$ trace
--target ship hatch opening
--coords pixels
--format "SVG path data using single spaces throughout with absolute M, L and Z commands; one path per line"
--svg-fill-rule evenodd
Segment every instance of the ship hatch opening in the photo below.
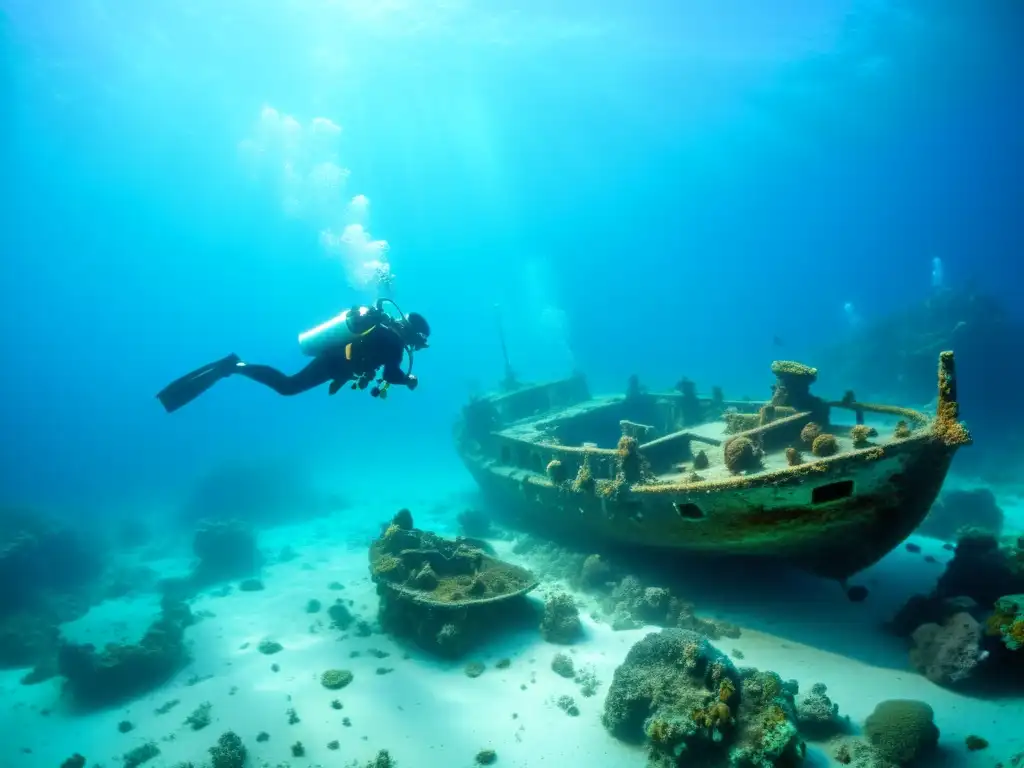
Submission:
M 696 520 L 703 519 L 705 516 L 702 510 L 696 504 L 690 503 L 673 503 L 673 506 L 680 517 L 686 520 Z
M 851 480 L 843 480 L 814 488 L 812 492 L 812 504 L 818 504 L 827 503 L 837 501 L 848 497 L 853 494 L 854 482 Z

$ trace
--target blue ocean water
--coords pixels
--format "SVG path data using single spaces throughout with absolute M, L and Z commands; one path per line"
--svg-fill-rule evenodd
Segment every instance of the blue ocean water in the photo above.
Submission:
M 583 371 L 595 392 L 623 393 L 632 373 L 653 390 L 668 390 L 683 376 L 735 398 L 768 398 L 772 359 L 794 359 L 821 366 L 820 388 L 838 399 L 847 388 L 913 407 L 933 406 L 934 392 L 913 387 L 908 379 L 933 377 L 938 346 L 901 370 L 847 382 L 818 360 L 842 360 L 884 318 L 936 302 L 931 329 L 946 330 L 959 361 L 962 413 L 977 439 L 952 482 L 995 488 L 1010 521 L 1019 527 L 1021 442 L 1012 406 L 1020 367 L 1023 133 L 1020 104 L 1024 11 L 1014 2 L 827 0 L 815 4 L 644 0 L 636 3 L 310 0 L 170 2 L 0 0 L 0 260 L 2 336 L 0 506 L 50 514 L 97 532 L 132 523 L 177 535 L 198 486 L 235 512 L 298 503 L 342 513 L 341 536 L 366 537 L 403 505 L 454 531 L 454 510 L 480 502 L 452 444 L 452 426 L 469 397 L 495 389 L 504 374 L 500 333 L 518 378 L 536 382 Z M 380 267 L 394 275 L 393 296 L 403 310 L 423 313 L 432 328 L 430 347 L 415 354 L 416 391 L 394 387 L 385 401 L 345 389 L 283 397 L 235 375 L 176 413 L 166 414 L 154 396 L 168 381 L 230 353 L 292 373 L 305 365 L 296 336 L 352 305 L 377 299 Z M 960 346 L 962 316 L 942 309 L 943 296 L 984 296 L 1006 319 Z M 0 765 L 52 765 L 43 723 L 33 752 L 5 751 Z M 401 765 L 435 764 L 405 750 Z M 53 751 L 63 758 L 82 748 L 70 742 Z

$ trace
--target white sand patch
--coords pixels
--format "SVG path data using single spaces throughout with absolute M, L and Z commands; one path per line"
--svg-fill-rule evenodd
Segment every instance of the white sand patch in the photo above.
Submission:
M 352 601 L 352 615 L 373 621 L 377 603 L 362 539 L 374 535 L 381 520 L 370 514 L 356 527 L 351 513 L 261 533 L 260 545 L 272 555 L 288 544 L 298 557 L 263 568 L 264 591 L 201 596 L 192 607 L 203 618 L 186 632 L 195 660 L 163 688 L 121 707 L 88 715 L 70 715 L 60 707 L 58 680 L 27 688 L 17 683 L 23 671 L 0 673 L 0 768 L 53 768 L 76 750 L 87 756 L 89 765 L 120 766 L 123 753 L 150 740 L 157 743 L 162 754 L 145 765 L 155 768 L 204 759 L 221 732 L 235 730 L 250 751 L 250 766 L 340 766 L 353 759 L 368 761 L 381 748 L 389 749 L 401 768 L 471 765 L 478 749 L 496 749 L 499 766 L 578 768 L 638 768 L 645 763 L 643 751 L 614 741 L 601 726 L 600 715 L 612 676 L 631 646 L 652 629 L 616 632 L 584 615 L 585 638 L 570 648 L 545 643 L 534 631 L 506 636 L 455 663 L 440 662 L 383 635 L 364 637 L 330 628 L 327 610 L 336 598 Z M 794 582 L 801 590 L 762 584 L 739 595 L 705 581 L 697 605 L 750 628 L 741 638 L 716 643 L 727 653 L 738 648 L 746 658 L 735 663 L 773 670 L 806 688 L 823 681 L 842 712 L 859 724 L 883 698 L 919 698 L 934 706 L 946 756 L 935 766 L 991 766 L 1024 748 L 1024 698 L 985 702 L 945 691 L 907 669 L 904 643 L 879 632 L 878 623 L 911 592 L 930 587 L 950 553 L 937 542 L 916 538 L 924 552 L 898 551 L 857 580 L 873 587 L 867 603 L 849 604 L 833 584 Z M 75 625 L 82 637 L 97 636 L 105 620 L 125 635 L 149 624 L 156 612 L 155 598 L 104 603 Z M 600 683 L 596 697 L 583 697 L 579 685 L 552 672 L 550 661 L 558 651 L 570 652 L 577 669 L 592 669 Z M 355 681 L 342 691 L 329 691 L 319 683 L 320 673 L 333 667 L 352 670 Z M 183 720 L 203 702 L 211 703 L 212 724 L 196 733 Z M 962 742 L 972 732 L 992 741 L 991 749 L 970 755 Z M 573 696 L 581 714 L 570 718 L 555 703 L 561 695 Z M 481 677 L 470 680 L 462 669 L 469 660 L 482 660 L 488 667 Z M 277 640 L 284 650 L 269 657 L 257 651 L 261 639 Z M 811 766 L 832 764 L 825 752 L 812 746 Z M 293 759 L 290 746 L 301 740 L 307 756 Z M 136 728 L 125 735 L 117 731 L 119 721 L 130 720 Z M 306 613 L 310 598 L 322 602 L 320 613 Z M 164 715 L 155 710 L 173 699 L 180 702 Z M 507 670 L 494 667 L 504 656 L 512 660 Z M 288 724 L 288 709 L 293 708 L 301 721 Z M 268 742 L 255 741 L 261 730 L 271 734 Z M 382 659 L 369 654 L 371 648 L 390 654 Z M 327 587 L 335 581 L 345 585 L 341 592 Z M 336 752 L 326 746 L 334 739 L 341 745 Z M 331 708 L 333 698 L 342 701 L 342 710 Z M 511 545 L 497 542 L 504 555 Z M 929 553 L 940 562 L 924 563 Z M 900 590 L 885 590 L 898 580 Z

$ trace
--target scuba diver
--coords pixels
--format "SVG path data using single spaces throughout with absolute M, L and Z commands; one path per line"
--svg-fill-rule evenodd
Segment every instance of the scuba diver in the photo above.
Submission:
M 328 394 L 333 395 L 346 383 L 352 381 L 352 389 L 364 389 L 377 379 L 370 391 L 373 397 L 385 399 L 390 385 L 403 385 L 414 391 L 419 381 L 411 372 L 414 352 L 426 348 L 430 329 L 425 317 L 416 313 L 403 314 L 392 299 L 379 299 L 373 307 L 357 306 L 345 311 L 328 321 L 298 336 L 300 351 L 314 359 L 296 374 L 288 375 L 270 366 L 245 363 L 235 353 L 204 366 L 174 381 L 156 395 L 168 413 L 179 409 L 228 376 L 240 375 L 265 385 L 281 395 L 296 395 L 331 381 Z M 383 309 L 387 302 L 394 306 L 399 316 L 395 318 Z M 408 351 L 409 370 L 402 370 L 403 356 Z M 380 379 L 376 372 L 383 367 Z

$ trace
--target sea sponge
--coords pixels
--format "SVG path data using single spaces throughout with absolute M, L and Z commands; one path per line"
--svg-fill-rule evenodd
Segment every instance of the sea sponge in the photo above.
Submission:
M 333 690 L 338 690 L 344 688 L 352 682 L 353 676 L 351 672 L 347 670 L 335 669 L 330 669 L 321 674 L 321 682 L 324 687 Z
M 925 757 L 937 747 L 940 732 L 934 723 L 934 711 L 928 704 L 915 700 L 888 700 L 880 703 L 866 720 L 864 728 L 865 734 L 883 761 L 898 766 L 906 766 Z
M 812 453 L 818 457 L 826 457 L 831 456 L 837 453 L 839 449 L 838 441 L 834 435 L 823 433 L 815 437 L 812 446 Z
M 905 420 L 899 420 L 895 427 L 893 435 L 895 439 L 905 439 L 911 437 L 912 432 L 908 424 Z
M 799 450 L 792 446 L 786 448 L 785 453 L 786 459 L 789 466 L 797 466 L 803 463 L 803 459 Z
M 710 463 L 707 455 L 705 451 L 702 449 L 695 454 L 693 462 L 693 470 L 704 470 L 708 468 Z
M 816 422 L 810 422 L 801 429 L 800 438 L 802 442 L 808 445 L 813 444 L 815 440 L 821 433 L 821 428 Z
M 877 430 L 862 424 L 858 424 L 851 428 L 850 432 L 850 436 L 856 448 L 866 447 L 870 438 L 877 436 Z
M 739 436 L 726 441 L 724 448 L 724 458 L 725 464 L 729 471 L 735 474 L 745 471 L 758 471 L 761 467 L 761 460 L 763 453 L 748 437 Z

